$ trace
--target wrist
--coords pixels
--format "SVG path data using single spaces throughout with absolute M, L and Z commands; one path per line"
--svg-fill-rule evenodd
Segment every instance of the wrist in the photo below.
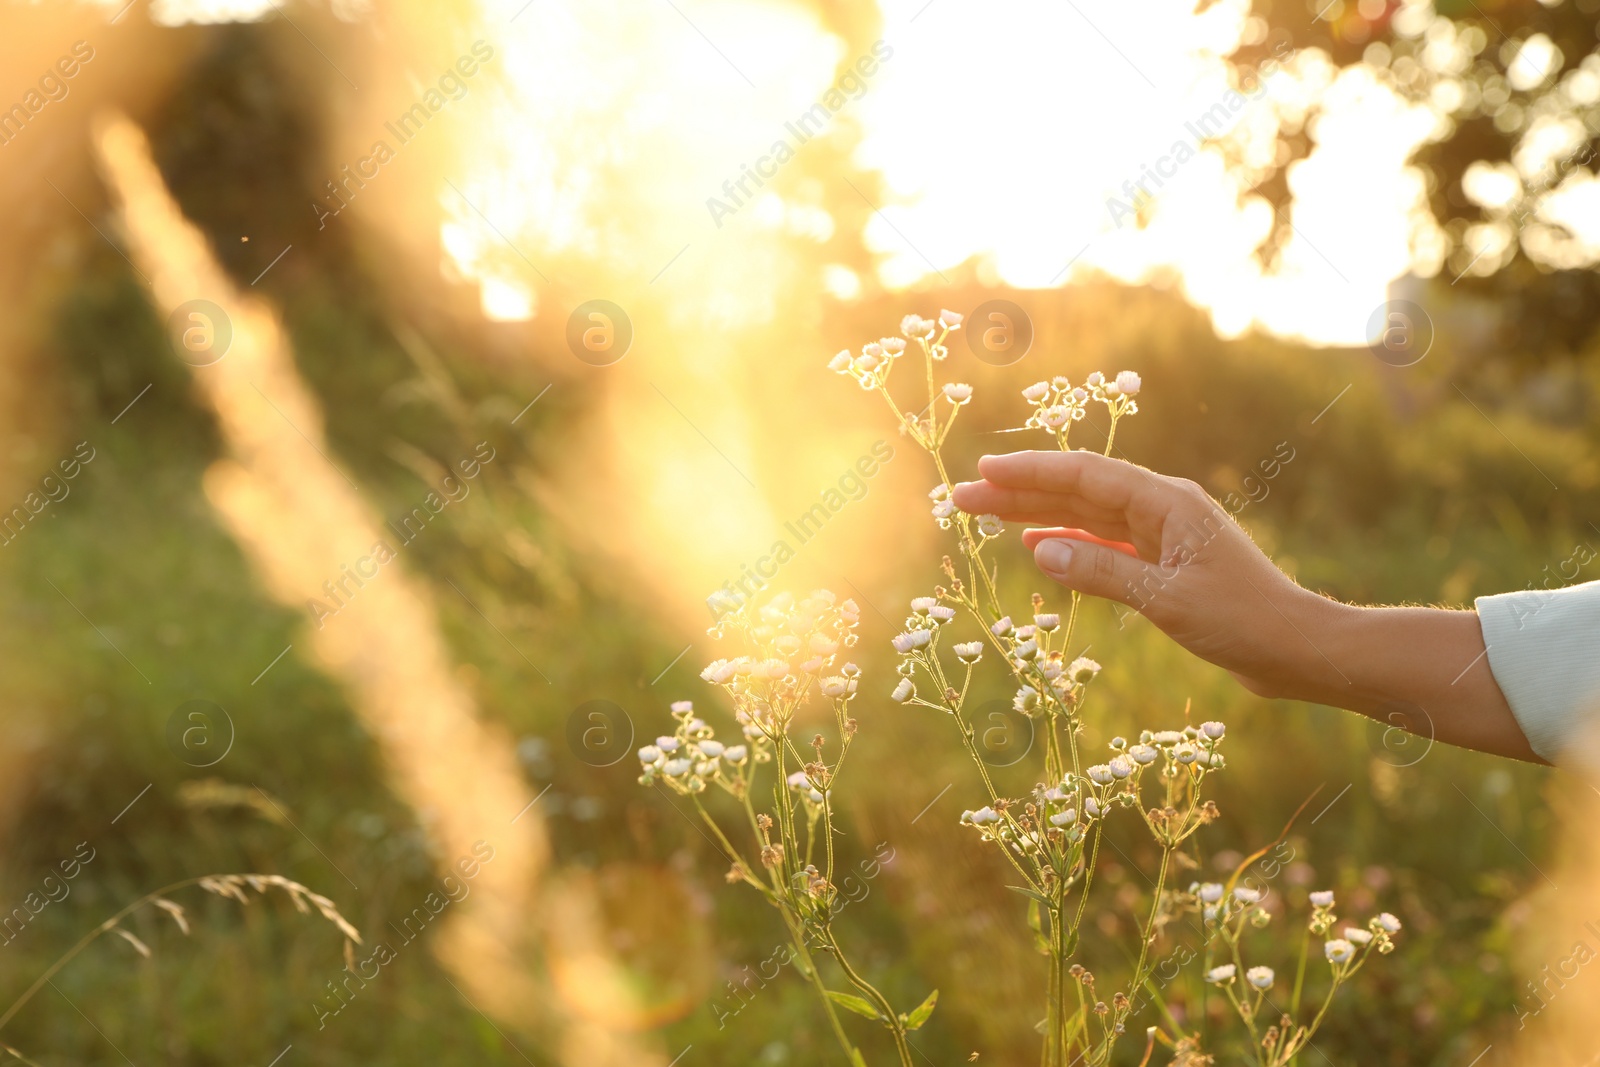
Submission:
M 1358 687 L 1359 664 L 1365 661 L 1360 648 L 1370 636 L 1368 609 L 1346 604 L 1296 586 L 1281 606 L 1280 622 L 1285 624 L 1277 643 L 1282 652 L 1266 681 L 1270 696 L 1350 708 Z

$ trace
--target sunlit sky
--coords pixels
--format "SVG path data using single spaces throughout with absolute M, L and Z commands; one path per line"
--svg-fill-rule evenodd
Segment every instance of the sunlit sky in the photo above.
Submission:
M 1226 56 L 1268 33 L 1246 0 L 1224 0 L 1195 15 L 1192 0 L 995 0 L 980 6 L 955 0 L 880 0 L 885 45 L 891 52 L 832 121 L 845 134 L 860 130 L 856 163 L 883 175 L 885 195 L 865 232 L 883 283 L 893 289 L 925 284 L 975 256 L 985 280 L 1026 288 L 1054 287 L 1102 273 L 1130 283 L 1174 279 L 1225 336 L 1256 328 L 1317 343 L 1362 344 L 1369 315 L 1400 274 L 1438 272 L 1448 249 L 1424 205 L 1423 183 L 1405 160 L 1443 121 L 1435 108 L 1405 103 L 1362 65 L 1339 72 L 1320 51 L 1290 52 L 1249 99 L 1231 98 Z M 504 92 L 483 128 L 467 179 L 475 206 L 544 252 L 654 272 L 680 248 L 703 258 L 697 279 L 714 288 L 718 248 L 750 243 L 732 228 L 828 235 L 834 221 L 801 196 L 764 194 L 713 226 L 704 202 L 742 174 L 855 58 L 802 7 L 745 0 L 677 0 L 648 3 L 480 0 L 484 25 L 501 48 Z M 537 277 L 460 197 L 445 196 L 444 240 L 452 271 L 479 280 L 486 314 L 513 321 L 537 314 Z M 1253 174 L 1225 168 L 1215 147 L 1196 153 L 1195 122 L 1218 105 L 1227 108 L 1229 144 L 1264 175 L 1281 128 L 1311 113 L 1315 149 L 1290 175 L 1296 210 L 1282 257 L 1264 272 L 1253 253 L 1282 221 L 1247 189 Z M 1551 262 L 1580 265 L 1600 256 L 1600 194 L 1579 179 L 1546 200 L 1542 217 L 1580 235 L 1532 234 Z M 271 0 L 159 0 L 154 15 L 162 22 L 253 20 L 269 13 Z M 738 252 L 726 256 L 743 291 L 739 306 L 707 302 L 729 324 L 761 320 L 768 308 Z M 1495 269 L 1515 238 L 1508 227 L 1485 224 L 1468 235 L 1477 271 Z M 1516 88 L 1535 86 L 1559 52 L 1535 35 L 1509 74 Z M 1428 32 L 1432 69 L 1463 67 L 1470 54 L 1443 23 Z M 1581 131 L 1556 116 L 1534 127 L 1528 151 L 1556 155 Z M 861 280 L 838 265 L 813 282 L 840 296 L 860 291 Z M 1490 199 L 1518 186 L 1517 167 L 1468 185 Z M 1600 71 L 1578 76 L 1572 95 L 1600 94 Z M 1131 219 L 1131 185 L 1143 179 L 1154 194 Z M 616 211 L 618 181 L 628 183 L 627 209 Z M 1432 9 L 1407 0 L 1425 21 Z
M 1430 110 L 1406 105 L 1362 68 L 1339 73 L 1321 52 L 1284 53 L 1286 61 L 1229 120 L 1230 138 L 1260 166 L 1271 160 L 1279 124 L 1321 101 L 1316 150 L 1294 171 L 1295 227 L 1280 262 L 1264 275 L 1253 254 L 1275 222 L 1264 200 L 1241 194 L 1249 176 L 1227 170 L 1213 148 L 1171 163 L 1177 141 L 1196 148 L 1189 125 L 1214 106 L 1228 104 L 1227 54 L 1267 33 L 1242 0 L 1227 0 L 1196 16 L 1191 0 L 960 3 L 956 0 L 882 0 L 883 38 L 893 52 L 834 121 L 860 128 L 857 163 L 882 173 L 888 193 L 865 233 L 885 285 L 916 286 L 975 256 L 990 280 L 1020 287 L 1060 286 L 1101 272 L 1131 283 L 1176 275 L 1189 299 L 1209 310 L 1220 333 L 1235 335 L 1253 326 L 1322 343 L 1361 343 L 1370 314 L 1421 247 L 1425 270 L 1432 222 L 1418 213 L 1422 184 L 1403 162 L 1438 120 Z M 845 48 L 807 13 L 787 6 L 701 1 L 610 10 L 612 4 L 536 4 L 518 18 L 503 120 L 536 112 L 540 127 L 515 143 L 487 144 L 475 179 L 508 217 L 554 252 L 583 250 L 603 259 L 644 256 L 651 271 L 686 244 L 710 256 L 738 225 L 792 226 L 806 205 L 768 195 L 715 230 L 702 206 L 830 86 Z M 485 309 L 497 317 L 521 318 L 533 311 L 532 284 L 469 210 L 456 205 L 446 244 L 462 269 L 485 280 Z M 1156 165 L 1171 174 L 1144 208 L 1143 226 L 1107 205 Z M 630 217 L 621 220 L 595 192 L 598 181 L 633 167 L 640 183 Z M 521 7 L 521 0 L 484 0 L 491 25 Z M 860 285 L 839 268 L 822 279 L 835 293 L 850 294 Z

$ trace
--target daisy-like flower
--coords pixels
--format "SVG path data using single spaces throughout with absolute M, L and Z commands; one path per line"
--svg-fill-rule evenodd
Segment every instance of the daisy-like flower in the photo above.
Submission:
M 942 391 L 947 400 L 958 406 L 969 401 L 973 394 L 973 388 L 967 383 L 947 383 L 942 387 Z
M 1233 981 L 1236 975 L 1236 966 L 1232 964 L 1224 964 L 1213 968 L 1206 972 L 1206 981 L 1215 984 L 1226 984 Z
M 1039 418 L 1043 425 L 1052 430 L 1058 430 L 1071 419 L 1071 413 L 1065 406 L 1055 405 L 1040 412 Z
M 1087 386 L 1092 389 L 1102 387 L 1105 383 L 1105 376 L 1101 371 L 1090 372 L 1086 380 Z
M 1030 639 L 1022 642 L 1017 645 L 1013 651 L 1014 656 L 1019 660 L 1025 661 L 1029 661 L 1035 658 L 1038 653 L 1038 646 L 1036 641 Z
M 978 528 L 981 536 L 988 538 L 999 536 L 1004 530 L 1003 524 L 997 516 L 990 514 L 978 516 Z
M 1198 887 L 1197 896 L 1203 903 L 1212 904 L 1220 902 L 1224 893 L 1224 886 L 1218 883 L 1203 883 Z
M 897 357 L 903 353 L 906 346 L 906 342 L 903 338 L 897 337 L 882 338 L 879 343 L 886 354 L 891 358 Z
M 1032 686 L 1024 686 L 1017 691 L 1013 699 L 1013 709 L 1026 714 L 1031 712 L 1038 706 L 1039 694 Z
M 1131 397 L 1136 395 L 1142 387 L 1142 380 L 1139 374 L 1130 370 L 1125 370 L 1118 373 L 1115 382 L 1119 392 L 1123 395 Z
M 1083 803 L 1085 816 L 1089 818 L 1096 818 L 1101 816 L 1105 810 L 1105 806 L 1097 799 L 1093 797 L 1085 797 Z
M 1072 809 L 1067 809 L 1061 812 L 1053 814 L 1048 817 L 1048 821 L 1055 827 L 1064 827 L 1076 821 L 1076 812 Z
M 819 655 L 826 656 L 836 652 L 839 647 L 839 642 L 822 634 L 813 634 L 810 638 L 808 643 L 811 651 Z
M 648 745 L 639 749 L 637 754 L 642 764 L 649 766 L 661 762 L 663 757 L 663 752 L 659 747 L 652 745 Z
M 909 678 L 901 678 L 891 694 L 891 699 L 898 703 L 904 703 L 915 695 L 915 686 Z
M 932 635 L 928 630 L 913 630 L 893 636 L 891 642 L 896 651 L 902 654 L 906 654 L 925 647 L 930 643 Z
M 1233 891 L 1233 895 L 1237 901 L 1247 904 L 1253 904 L 1257 903 L 1262 899 L 1261 891 L 1241 886 L 1236 886 Z
M 702 679 L 715 684 L 724 684 L 733 678 L 736 672 L 735 664 L 727 660 L 719 659 L 707 666 L 701 673 Z
M 685 700 L 671 703 L 670 708 L 671 712 L 676 715 L 681 715 L 689 713 L 693 710 L 693 702 Z
M 1387 933 L 1392 934 L 1399 932 L 1402 927 L 1400 920 L 1391 913 L 1385 912 L 1375 918 L 1374 922 Z
M 946 624 L 954 619 L 956 612 L 954 608 L 946 605 L 937 605 L 929 610 L 929 617 L 937 624 L 941 626 Z
M 1193 763 L 1197 760 L 1198 752 L 1193 745 L 1186 742 L 1173 747 L 1173 757 L 1179 764 L 1188 764 Z
M 900 327 L 902 334 L 908 338 L 920 337 L 924 335 L 923 327 L 924 321 L 921 317 L 915 314 L 907 314 L 902 320 Z
M 936 597 L 915 597 L 910 602 L 910 606 L 913 613 L 920 615 L 925 615 L 939 603 Z
M 829 360 L 827 365 L 829 369 L 837 373 L 848 373 L 854 356 L 847 348 L 841 351 Z
M 963 812 L 962 821 L 981 826 L 1001 822 L 1001 816 L 992 808 L 987 805 L 975 811 Z
M 1031 403 L 1037 404 L 1049 396 L 1051 390 L 1048 382 L 1037 382 L 1022 390 L 1022 396 Z
M 1060 615 L 1054 613 L 1036 614 L 1033 622 L 1039 630 L 1047 633 L 1052 632 L 1060 627 Z
M 1009 634 L 1013 631 L 1013 626 L 1012 621 L 1009 616 L 1005 616 L 990 626 L 992 634 L 999 636 L 1005 636 Z
M 698 747 L 702 756 L 708 759 L 715 759 L 723 755 L 725 751 L 725 746 L 720 742 L 713 740 L 705 740 L 698 743 Z
M 666 761 L 662 768 L 663 772 L 670 777 L 680 777 L 688 773 L 691 768 L 691 761 L 683 758 L 677 758 Z
M 1109 765 L 1094 765 L 1087 769 L 1086 774 L 1095 783 L 1103 786 L 1111 784 L 1117 778 L 1112 769 Z
M 1320 908 L 1332 907 L 1335 902 L 1335 895 L 1333 891 L 1329 890 L 1315 891 L 1310 894 L 1310 901 L 1313 906 Z
M 734 765 L 740 765 L 744 763 L 748 756 L 748 750 L 746 746 L 741 744 L 728 747 L 723 753 L 723 760 Z
M 957 512 L 957 508 L 952 500 L 947 499 L 936 502 L 932 509 L 932 514 L 936 519 L 947 520 Z
M 1359 945 L 1364 945 L 1369 943 L 1373 940 L 1374 934 L 1370 931 L 1365 929 L 1352 927 L 1347 927 L 1344 931 L 1345 939 Z
M 1226 728 L 1224 723 L 1214 721 L 1209 721 L 1202 724 L 1199 731 L 1206 737 L 1213 740 L 1217 740 L 1224 737 Z
M 1342 938 L 1327 941 L 1324 946 L 1326 958 L 1333 964 L 1342 964 L 1348 962 L 1354 955 L 1355 949 L 1351 942 Z
M 821 689 L 825 697 L 836 699 L 854 694 L 858 683 L 853 679 L 835 676 L 825 679 L 821 684 Z
M 1140 744 L 1134 746 L 1128 750 L 1128 755 L 1136 762 L 1142 765 L 1147 765 L 1153 763 L 1159 755 L 1158 750 L 1148 745 Z
M 1246 971 L 1246 978 L 1250 985 L 1259 990 L 1264 991 L 1271 989 L 1275 980 L 1275 973 L 1271 968 L 1264 966 L 1255 966 Z
M 941 483 L 932 489 L 928 494 L 928 498 L 935 503 L 949 499 L 951 492 L 948 485 Z
M 946 329 L 955 329 L 959 328 L 965 316 L 946 309 L 942 309 L 939 315 L 939 324 Z
M 680 746 L 678 739 L 671 736 L 661 736 L 656 739 L 656 745 L 662 752 L 669 753 L 675 752 Z
M 968 665 L 977 663 L 981 658 L 984 646 L 979 640 L 970 642 L 960 643 L 952 645 L 952 650 L 961 662 Z
M 1133 760 L 1124 755 L 1119 755 L 1111 760 L 1108 765 L 1113 775 L 1118 779 L 1124 779 L 1133 774 L 1137 767 Z
M 1099 673 L 1102 668 L 1097 662 L 1086 657 L 1078 657 L 1068 666 L 1067 673 L 1070 679 L 1077 684 L 1085 684 L 1090 681 Z
M 881 344 L 875 342 L 863 345 L 862 354 L 876 360 L 884 355 L 884 350 Z

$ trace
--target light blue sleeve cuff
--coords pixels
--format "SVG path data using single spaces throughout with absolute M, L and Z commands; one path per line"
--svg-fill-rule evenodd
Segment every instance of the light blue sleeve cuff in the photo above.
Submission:
M 1491 671 L 1534 752 L 1551 763 L 1596 765 L 1600 754 L 1600 581 L 1550 590 L 1527 590 L 1477 598 L 1476 605 Z

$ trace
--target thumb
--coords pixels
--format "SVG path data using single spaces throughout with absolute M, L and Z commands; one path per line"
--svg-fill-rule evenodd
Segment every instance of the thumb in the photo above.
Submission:
M 1039 542 L 1034 549 L 1035 563 L 1043 573 L 1066 588 L 1136 607 L 1144 602 L 1143 591 L 1151 566 L 1135 557 L 1103 544 L 1068 538 L 1051 538 Z

